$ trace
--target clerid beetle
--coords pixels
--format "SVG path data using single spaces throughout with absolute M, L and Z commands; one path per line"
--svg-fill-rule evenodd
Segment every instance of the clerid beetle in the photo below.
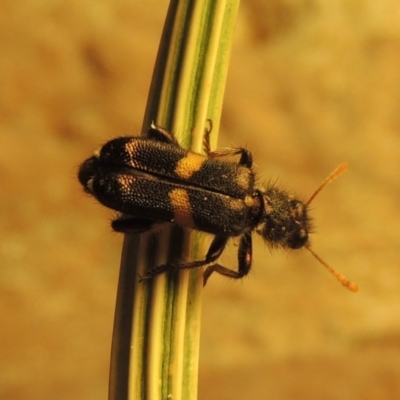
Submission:
M 100 203 L 118 212 L 117 218 L 111 222 L 115 231 L 131 234 L 140 234 L 161 223 L 171 223 L 215 235 L 204 259 L 190 262 L 167 264 L 150 269 L 143 278 L 148 279 L 171 268 L 186 269 L 207 266 L 204 275 L 204 283 L 215 272 L 234 279 L 242 278 L 249 273 L 252 263 L 252 233 L 257 232 L 270 246 L 291 249 L 307 248 L 348 290 L 357 291 L 358 287 L 325 263 L 311 248 L 309 243 L 310 221 L 308 213 L 309 204 L 319 191 L 346 169 L 346 164 L 340 165 L 321 185 L 307 203 L 303 202 L 274 185 L 270 185 L 263 189 L 256 187 L 251 153 L 245 148 L 217 151 L 209 151 L 209 130 L 205 136 L 206 156 L 182 148 L 170 132 L 152 124 L 146 136 L 116 138 L 108 142 L 93 156 L 85 161 L 79 169 L 78 178 L 85 191 L 97 199 Z M 216 262 L 224 250 L 227 243 L 231 237 L 239 237 L 237 270 L 228 269 Z

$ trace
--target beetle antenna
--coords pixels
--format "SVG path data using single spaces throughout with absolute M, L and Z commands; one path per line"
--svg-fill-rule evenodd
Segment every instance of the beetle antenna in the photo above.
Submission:
M 359 289 L 357 284 L 350 281 L 343 275 L 341 274 L 328 264 L 319 256 L 315 253 L 308 243 L 305 247 L 332 275 L 336 277 L 339 282 L 348 289 L 353 292 L 357 292 Z M 321 184 L 306 203 L 307 207 L 313 200 L 321 191 L 325 187 L 335 179 L 347 170 L 348 163 L 341 163 Z
M 313 200 L 321 191 L 324 188 L 335 179 L 347 170 L 348 164 L 345 162 L 339 165 L 320 185 L 305 204 L 307 207 Z
M 343 275 L 341 274 L 328 264 L 321 258 L 315 253 L 309 245 L 306 245 L 305 248 L 323 265 L 331 274 L 335 276 L 340 283 L 351 291 L 356 293 L 359 289 L 359 288 L 357 284 L 350 281 Z

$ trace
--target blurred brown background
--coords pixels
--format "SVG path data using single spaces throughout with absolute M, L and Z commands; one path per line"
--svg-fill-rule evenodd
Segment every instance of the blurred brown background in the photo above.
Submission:
M 340 161 L 349 161 L 350 171 L 330 186 L 313 202 L 316 232 L 313 236 L 313 248 L 332 265 L 361 286 L 356 296 L 341 287 L 307 252 L 271 252 L 257 239 L 251 276 L 238 283 L 214 276 L 204 291 L 199 398 L 208 400 L 265 399 L 392 399 L 400 397 L 400 267 L 399 211 L 400 101 L 400 3 L 396 0 L 242 0 L 227 85 L 220 140 L 221 146 L 246 145 L 254 154 L 261 180 L 275 179 L 305 199 Z M 109 230 L 111 213 L 83 194 L 76 180 L 77 165 L 102 143 L 117 135 L 138 133 L 140 129 L 154 62 L 168 2 L 164 0 L 77 1 L 0 1 L 0 235 L 0 399 L 106 399 L 111 334 L 122 237 Z M 236 247 L 232 246 L 221 262 L 234 267 Z

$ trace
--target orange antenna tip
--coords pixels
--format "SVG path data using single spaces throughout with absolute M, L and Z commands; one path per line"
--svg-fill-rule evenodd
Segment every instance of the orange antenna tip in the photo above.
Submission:
M 353 292 L 358 292 L 359 288 L 357 284 L 350 281 L 343 275 L 341 274 L 328 264 L 314 252 L 310 246 L 306 245 L 305 248 L 336 278 L 342 285 L 348 289 Z

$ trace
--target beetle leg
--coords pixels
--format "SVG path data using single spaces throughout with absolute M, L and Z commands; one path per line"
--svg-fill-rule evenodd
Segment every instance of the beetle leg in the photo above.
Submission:
M 251 168 L 253 163 L 251 153 L 247 149 L 243 148 L 230 149 L 214 151 L 211 151 L 210 144 L 210 135 L 212 128 L 212 121 L 210 120 L 210 128 L 205 130 L 204 141 L 203 147 L 208 157 L 213 158 L 234 156 L 239 154 L 240 158 L 238 164 L 246 167 Z
M 208 266 L 204 273 L 204 285 L 206 284 L 211 275 L 215 272 L 233 279 L 240 279 L 249 273 L 252 263 L 252 239 L 251 232 L 247 232 L 241 236 L 238 252 L 238 269 L 236 272 L 217 263 Z M 171 269 L 189 269 L 201 267 L 212 263 L 220 257 L 230 237 L 217 235 L 212 242 L 204 260 L 200 260 L 187 263 L 169 263 L 152 268 L 147 271 L 146 275 L 142 276 L 140 280 L 147 280 L 152 278 Z
M 251 268 L 252 260 L 252 241 L 251 232 L 248 232 L 241 236 L 238 252 L 238 270 L 236 271 L 232 270 L 221 265 L 217 263 L 209 266 L 205 271 L 204 276 L 204 286 L 208 280 L 212 273 L 216 272 L 222 275 L 235 279 L 239 279 L 243 277 L 248 274 Z
M 179 146 L 174 135 L 165 129 L 158 126 L 153 122 L 152 122 L 150 127 L 148 131 L 148 137 L 151 139 L 166 143 L 174 144 L 178 146 Z
M 140 277 L 140 280 L 146 280 L 151 279 L 156 276 L 169 270 L 184 269 L 191 269 L 201 267 L 212 263 L 219 258 L 223 251 L 229 239 L 229 236 L 216 235 L 210 246 L 206 256 L 204 260 L 199 260 L 187 263 L 173 262 L 151 268 L 147 271 L 145 275 Z
M 162 221 L 157 221 L 151 220 L 132 217 L 125 215 L 121 216 L 123 217 L 119 217 L 113 220 L 111 224 L 112 228 L 117 232 L 120 232 L 126 234 L 139 234 L 153 229 L 157 225 L 162 223 Z

